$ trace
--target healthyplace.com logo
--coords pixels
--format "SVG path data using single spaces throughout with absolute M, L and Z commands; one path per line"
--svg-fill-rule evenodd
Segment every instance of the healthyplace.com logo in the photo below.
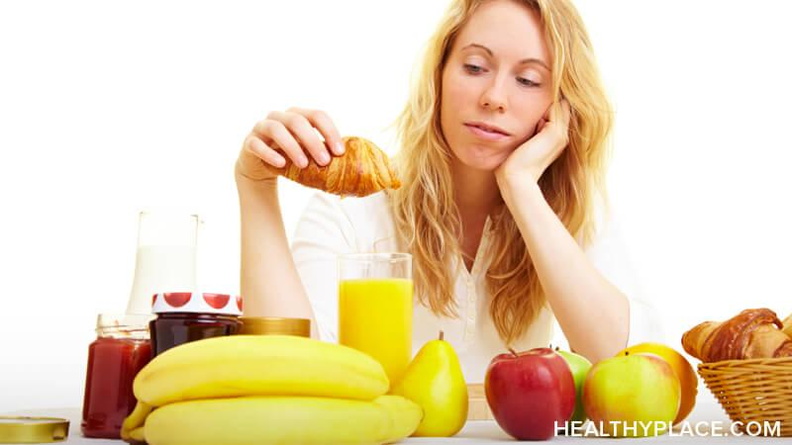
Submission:
M 638 437 L 654 436 L 666 434 L 670 436 L 708 436 L 712 437 L 729 436 L 756 436 L 781 437 L 781 421 L 762 421 L 741 422 L 715 421 L 683 422 L 672 428 L 672 422 L 652 421 L 602 421 L 598 422 L 590 421 L 568 421 L 562 423 L 554 422 L 556 436 L 583 437 Z

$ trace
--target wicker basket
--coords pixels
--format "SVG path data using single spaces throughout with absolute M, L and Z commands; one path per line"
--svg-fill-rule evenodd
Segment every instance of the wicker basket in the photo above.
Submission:
M 733 422 L 739 422 L 745 426 L 750 422 L 781 421 L 781 436 L 792 436 L 792 357 L 784 358 L 740 360 L 730 360 L 698 364 L 698 372 L 711 392 L 712 392 Z

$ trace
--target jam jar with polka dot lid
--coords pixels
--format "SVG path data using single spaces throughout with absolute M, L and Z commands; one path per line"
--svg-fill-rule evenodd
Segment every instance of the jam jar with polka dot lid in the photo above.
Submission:
M 150 321 L 150 333 L 153 357 L 169 349 L 185 343 L 213 337 L 233 335 L 238 333 L 242 324 L 239 318 L 242 313 L 242 297 L 228 294 L 197 292 L 171 292 L 154 294 L 151 311 L 156 314 L 156 318 Z

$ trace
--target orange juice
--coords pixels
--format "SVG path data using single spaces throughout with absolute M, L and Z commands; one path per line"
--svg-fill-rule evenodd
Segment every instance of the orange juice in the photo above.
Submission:
M 410 361 L 412 352 L 412 315 L 413 283 L 412 279 L 396 278 L 385 278 L 381 279 L 349 279 L 340 281 L 339 292 L 339 343 L 351 347 L 368 354 L 376 359 L 383 365 L 392 385 L 400 379 Z

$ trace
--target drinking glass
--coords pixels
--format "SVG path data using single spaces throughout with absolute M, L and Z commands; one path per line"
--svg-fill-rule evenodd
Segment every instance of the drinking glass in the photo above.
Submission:
M 172 210 L 159 209 L 151 211 L 142 211 L 139 216 L 137 247 L 134 278 L 126 312 L 128 314 L 151 314 L 152 299 L 154 294 L 164 292 L 192 292 L 196 286 L 197 252 L 198 236 L 201 220 L 198 215 Z
M 339 256 L 339 343 L 354 348 L 371 356 L 380 362 L 393 385 L 399 381 L 411 359 L 412 349 L 412 321 L 413 303 L 412 256 L 406 253 L 373 253 L 369 254 L 347 254 Z

